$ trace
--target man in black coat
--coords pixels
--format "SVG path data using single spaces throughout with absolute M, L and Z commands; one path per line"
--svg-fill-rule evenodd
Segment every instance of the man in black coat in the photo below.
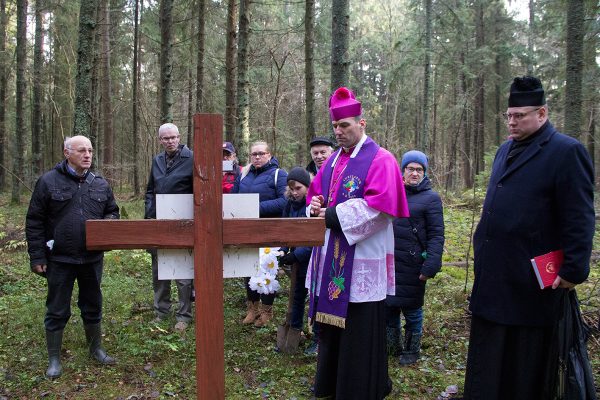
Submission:
M 171 123 L 165 123 L 158 128 L 158 139 L 165 150 L 154 157 L 145 195 L 145 219 L 156 219 L 156 194 L 193 194 L 193 153 L 188 147 L 180 143 L 180 136 L 177 126 Z M 166 319 L 170 313 L 171 303 L 171 280 L 158 280 L 158 262 L 155 250 L 151 250 L 154 298 L 154 307 L 157 322 Z M 175 329 L 179 331 L 184 331 L 192 319 L 192 297 L 193 281 L 189 279 L 175 279 L 178 292 L 179 306 L 176 312 L 176 322 Z
M 548 120 L 548 111 L 542 86 L 537 78 L 527 76 L 513 80 L 505 116 L 510 134 L 509 140 L 500 146 L 495 158 L 480 221 L 474 236 L 474 258 L 475 277 L 470 306 L 472 318 L 465 386 L 465 399 L 551 399 L 557 372 L 556 329 L 560 315 L 561 301 L 567 290 L 582 282 L 588 277 L 595 220 L 593 204 L 593 167 L 587 151 L 580 142 L 557 131 Z M 564 251 L 564 262 L 552 286 L 541 291 L 529 259 L 560 249 Z
M 443 208 L 440 196 L 432 189 L 430 180 L 427 174 L 428 160 L 425 154 L 415 149 L 405 153 L 402 158 L 401 167 L 408 205 L 410 214 L 410 218 L 396 218 L 393 223 L 394 235 L 395 295 L 388 295 L 386 301 L 386 320 L 389 355 L 400 355 L 399 361 L 401 365 L 415 364 L 419 357 L 423 323 L 423 309 L 426 281 L 434 277 L 441 268 L 441 259 L 444 242 L 444 231 Z M 405 320 L 403 345 L 400 323 L 401 313 Z
M 46 303 L 47 312 L 44 320 L 49 364 L 46 374 L 49 378 L 58 378 L 62 372 L 60 357 L 64 329 L 71 315 L 71 300 L 75 279 L 78 283 L 78 303 L 91 356 L 102 364 L 113 364 L 115 360 L 107 355 L 101 344 L 102 294 L 100 289 L 103 266 L 103 251 L 87 251 L 86 246 L 85 223 L 87 219 L 119 219 L 119 209 L 107 181 L 91 172 L 92 154 L 92 145 L 89 139 L 83 136 L 75 136 L 64 141 L 64 160 L 38 179 L 31 199 L 26 218 L 26 234 L 31 270 L 47 279 L 48 289 Z

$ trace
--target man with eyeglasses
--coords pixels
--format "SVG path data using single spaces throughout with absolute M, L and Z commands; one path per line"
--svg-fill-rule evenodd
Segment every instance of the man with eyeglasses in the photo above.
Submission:
M 432 190 L 431 181 L 427 175 L 428 157 L 420 151 L 410 150 L 402 156 L 401 167 L 410 215 L 410 218 L 396 218 L 393 223 L 394 235 L 395 295 L 388 295 L 386 301 L 386 317 L 388 348 L 392 356 L 398 356 L 400 365 L 410 365 L 416 363 L 420 356 L 421 340 L 423 332 L 423 309 L 426 281 L 434 277 L 441 268 L 441 259 L 444 242 L 444 226 L 442 202 L 438 193 Z M 401 325 L 401 314 L 405 320 L 403 336 Z
M 310 296 L 309 317 L 320 324 L 316 375 L 314 389 L 316 398 L 347 399 L 383 399 L 391 392 L 392 384 L 389 378 L 386 348 L 385 301 L 387 294 L 394 294 L 394 272 L 393 258 L 394 250 L 392 221 L 396 217 L 408 217 L 408 209 L 400 170 L 395 157 L 365 134 L 366 121 L 362 116 L 362 105 L 348 88 L 341 87 L 332 94 L 329 104 L 330 118 L 339 148 L 321 167 L 311 184 L 307 194 L 307 213 L 313 217 L 325 217 L 326 230 L 324 246 L 313 248 L 306 283 Z
M 315 176 L 318 171 L 325 162 L 333 152 L 334 148 L 334 144 L 331 139 L 323 136 L 317 136 L 311 140 L 309 144 L 310 150 L 311 161 L 306 168 L 308 172 Z
M 509 140 L 501 145 L 496 154 L 479 224 L 474 236 L 474 263 L 475 275 L 470 304 L 472 317 L 465 385 L 465 399 L 552 399 L 555 395 L 558 360 L 556 331 L 564 297 L 568 290 L 587 279 L 595 220 L 593 202 L 593 167 L 587 151 L 580 142 L 557 131 L 549 121 L 544 90 L 538 78 L 526 76 L 515 78 L 511 86 L 505 117 L 510 135 Z M 556 250 L 564 251 L 564 262 L 551 287 L 540 289 L 530 261 L 534 257 Z
M 52 379 L 58 378 L 63 372 L 60 358 L 64 329 L 71 316 L 71 299 L 75 281 L 78 285 L 78 304 L 89 349 L 89 355 L 102 364 L 114 364 L 115 360 L 109 356 L 101 345 L 102 335 L 101 323 L 102 315 L 102 302 L 101 283 L 103 267 L 103 251 L 88 251 L 86 247 L 85 222 L 89 219 L 119 219 L 119 210 L 108 182 L 90 171 L 93 151 L 91 141 L 82 135 L 65 139 L 63 152 L 65 159 L 38 179 L 29 206 L 26 219 L 26 235 L 32 272 L 47 278 L 46 315 L 44 321 L 49 362 L 45 376 Z
M 158 128 L 158 139 L 164 151 L 154 157 L 145 195 L 145 219 L 156 219 L 156 194 L 193 194 L 193 153 L 186 145 L 180 144 L 180 137 L 178 127 L 171 123 L 165 123 Z M 161 322 L 169 317 L 171 305 L 171 280 L 158 280 L 158 263 L 155 249 L 150 251 L 152 258 L 152 265 L 154 300 L 154 308 L 156 316 L 155 322 Z M 189 279 L 180 279 L 175 280 L 178 291 L 179 305 L 175 313 L 176 320 L 175 329 L 179 331 L 185 331 L 192 319 L 192 297 L 193 281 Z

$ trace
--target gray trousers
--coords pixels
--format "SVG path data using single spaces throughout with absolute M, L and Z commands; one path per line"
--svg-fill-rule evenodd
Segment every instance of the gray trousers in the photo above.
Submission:
M 171 303 L 171 280 L 158 280 L 158 265 L 156 252 L 152 252 L 152 272 L 153 276 L 154 308 L 157 317 L 161 318 L 167 318 L 170 313 Z M 183 280 L 175 280 L 178 291 L 179 307 L 176 311 L 175 315 L 177 321 L 181 321 L 188 322 L 192 320 L 192 306 L 191 297 L 193 286 L 193 280 L 189 279 Z

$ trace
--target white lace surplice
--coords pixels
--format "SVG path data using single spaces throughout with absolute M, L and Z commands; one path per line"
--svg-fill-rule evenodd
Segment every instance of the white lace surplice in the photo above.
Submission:
M 392 221 L 393 217 L 369 207 L 363 198 L 350 199 L 335 206 L 338 218 L 344 234 L 350 245 L 356 244 L 350 290 L 350 301 L 355 303 L 385 300 L 386 295 L 395 295 L 394 254 L 394 245 Z M 317 283 L 317 293 L 319 293 L 325 255 L 331 230 L 326 229 L 325 241 L 321 254 L 320 263 L 318 267 L 319 279 Z M 312 272 L 309 267 L 305 287 L 310 288 Z M 312 258 L 308 266 L 312 265 Z

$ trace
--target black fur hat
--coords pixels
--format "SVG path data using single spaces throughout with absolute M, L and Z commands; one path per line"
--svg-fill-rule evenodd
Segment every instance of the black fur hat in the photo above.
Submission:
M 546 104 L 544 90 L 540 81 L 538 78 L 531 76 L 515 77 L 510 89 L 510 93 L 508 101 L 508 107 L 542 106 Z

